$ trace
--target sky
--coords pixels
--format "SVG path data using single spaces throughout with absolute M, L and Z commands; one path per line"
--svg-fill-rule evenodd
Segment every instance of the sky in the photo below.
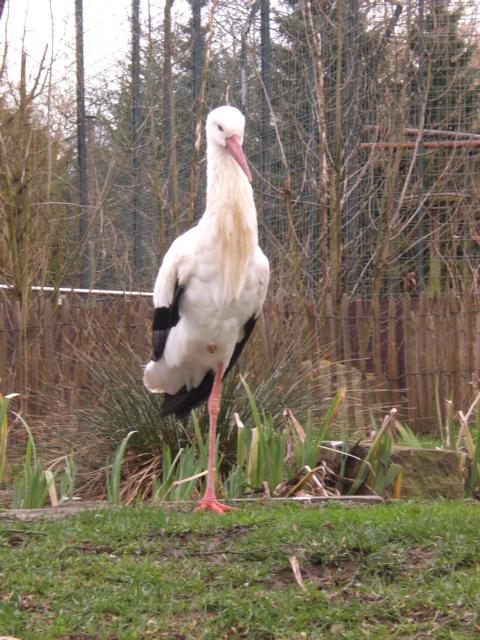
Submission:
M 8 0 L 0 25 L 0 38 L 3 44 L 6 40 L 8 44 L 7 63 L 8 79 L 15 81 L 19 75 L 22 38 L 25 37 L 25 48 L 27 52 L 27 70 L 32 77 L 39 64 L 46 45 L 48 45 L 47 61 L 54 57 L 53 76 L 58 83 L 75 76 L 75 29 L 74 20 L 75 0 Z M 94 81 L 95 77 L 114 72 L 115 63 L 118 59 L 127 55 L 130 37 L 129 17 L 131 10 L 131 0 L 83 0 L 84 26 L 85 75 L 87 84 Z M 151 5 L 157 5 L 151 10 L 158 13 L 163 10 L 161 0 L 151 0 Z M 141 11 L 146 12 L 147 0 L 142 0 Z

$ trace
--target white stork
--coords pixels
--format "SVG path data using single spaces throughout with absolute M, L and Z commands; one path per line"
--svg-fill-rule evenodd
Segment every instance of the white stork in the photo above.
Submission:
M 217 419 L 219 411 L 222 379 L 230 370 L 240 354 L 262 309 L 269 279 L 269 262 L 258 245 L 258 229 L 249 168 L 242 148 L 245 120 L 240 111 L 230 106 L 221 106 L 210 112 L 206 122 L 207 160 L 207 186 L 206 209 L 198 224 L 176 239 L 165 255 L 154 286 L 153 353 L 144 373 L 144 384 L 151 392 L 164 394 L 162 414 L 184 416 L 207 399 L 210 422 L 207 486 L 205 494 L 194 510 L 209 509 L 220 514 L 233 508 L 218 502 L 215 493 L 215 448 Z

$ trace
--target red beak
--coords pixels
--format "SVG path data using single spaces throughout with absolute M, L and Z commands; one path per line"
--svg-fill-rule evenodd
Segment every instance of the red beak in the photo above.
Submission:
M 250 183 L 252 180 L 252 178 L 248 164 L 242 148 L 239 136 L 234 135 L 227 139 L 226 144 L 227 149 L 238 164 L 244 172 Z

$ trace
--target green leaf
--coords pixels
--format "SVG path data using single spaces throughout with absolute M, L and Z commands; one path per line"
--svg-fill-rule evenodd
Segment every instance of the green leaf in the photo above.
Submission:
M 106 479 L 108 500 L 117 506 L 121 504 L 120 488 L 121 480 L 121 469 L 124 459 L 129 440 L 137 431 L 134 430 L 129 432 L 125 438 L 123 439 L 114 456 L 110 472 L 106 468 Z

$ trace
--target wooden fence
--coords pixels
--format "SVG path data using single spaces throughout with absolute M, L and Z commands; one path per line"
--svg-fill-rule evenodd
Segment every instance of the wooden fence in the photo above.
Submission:
M 456 296 L 452 294 L 431 298 L 425 295 L 413 298 L 409 296 L 369 300 L 342 300 L 338 305 L 327 299 L 315 321 L 305 306 L 301 312 L 277 300 L 269 302 L 262 330 L 257 333 L 257 340 L 264 343 L 265 357 L 296 342 L 299 350 L 307 344 L 306 335 L 310 334 L 307 359 L 333 363 L 329 369 L 330 387 L 362 385 L 370 390 L 369 401 L 386 408 L 397 406 L 406 421 L 417 430 L 429 431 L 436 427 L 439 404 L 442 410 L 446 399 L 452 399 L 455 409 L 466 409 L 472 397 L 472 385 L 480 368 L 480 299 L 471 295 Z M 151 315 L 151 298 L 102 298 L 64 296 L 59 306 L 39 294 L 30 305 L 26 331 L 22 332 L 20 304 L 7 300 L 0 302 L 0 391 L 5 392 L 20 391 L 28 401 L 28 411 L 34 415 L 44 413 L 54 397 L 70 404 L 79 390 L 88 389 L 90 382 L 85 362 L 90 357 L 100 357 L 121 345 L 128 346 L 142 363 L 148 358 Z
M 60 298 L 60 304 L 39 294 L 30 304 L 26 323 L 26 330 L 22 331 L 22 311 L 18 302 L 0 301 L 0 389 L 3 393 L 13 391 L 20 392 L 27 404 L 29 415 L 42 415 L 58 400 L 69 405 L 78 398 L 79 391 L 90 390 L 91 382 L 88 371 L 87 363 L 103 357 L 122 346 L 131 349 L 134 354 L 138 354 L 139 363 L 147 361 L 149 352 L 149 329 L 151 322 L 151 298 L 142 298 L 86 296 L 67 295 Z

